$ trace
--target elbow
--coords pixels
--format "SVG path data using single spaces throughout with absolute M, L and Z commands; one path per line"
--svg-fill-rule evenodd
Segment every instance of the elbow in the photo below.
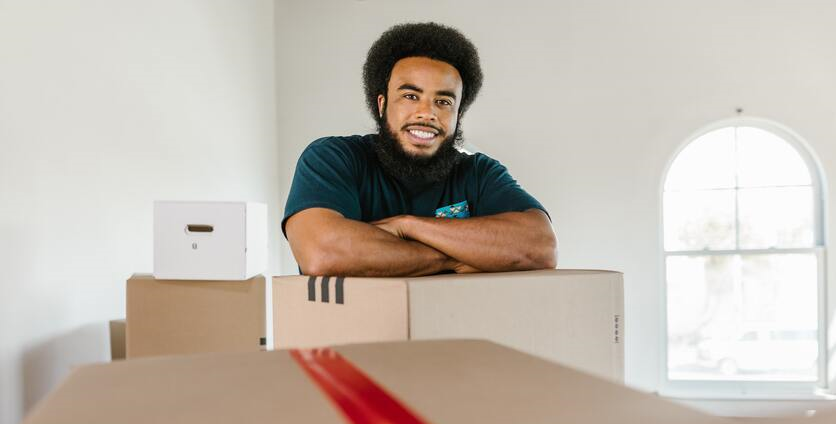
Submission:
M 348 270 L 344 263 L 329 258 L 336 258 L 330 255 L 319 253 L 315 253 L 312 258 L 298 264 L 303 275 L 314 276 L 345 276 Z
M 556 250 L 552 249 L 543 253 L 539 260 L 536 264 L 536 269 L 552 269 L 556 268 L 557 264 Z
M 325 276 L 338 275 L 338 267 L 334 260 L 337 256 L 328 251 L 328 243 L 318 243 L 310 242 L 302 246 L 295 246 L 291 242 L 291 249 L 302 274 L 310 276 Z
M 553 269 L 557 268 L 557 253 L 556 249 L 552 251 L 550 256 L 545 263 L 545 267 L 543 268 L 549 269 Z
M 318 260 L 311 260 L 309 259 L 304 261 L 298 259 L 298 264 L 301 272 L 303 275 L 314 276 L 321 276 L 330 275 L 330 268 L 326 262 Z
M 557 242 L 556 237 L 552 231 L 549 231 L 540 242 L 532 245 L 532 249 L 525 257 L 522 262 L 528 265 L 524 268 L 531 270 L 542 269 L 554 269 L 557 265 Z
M 546 235 L 546 239 L 544 245 L 544 268 L 551 269 L 556 269 L 558 262 L 557 260 L 558 256 L 558 241 L 554 231 L 551 227 Z
M 339 222 L 335 217 L 336 212 L 322 212 L 322 210 L 311 209 L 300 212 L 298 216 L 294 215 L 287 221 L 286 228 L 287 239 L 294 257 L 302 274 L 312 276 L 327 276 L 340 275 L 339 273 L 346 263 L 344 259 L 345 249 L 341 248 L 340 237 L 337 231 L 329 230 L 328 227 L 340 228 Z
M 296 257 L 302 274 L 312 276 L 332 276 L 339 275 L 342 271 L 335 260 L 336 256 L 325 250 L 314 249 Z
M 557 264 L 557 254 L 555 248 L 544 248 L 530 259 L 531 263 L 530 269 L 552 269 L 556 268 Z

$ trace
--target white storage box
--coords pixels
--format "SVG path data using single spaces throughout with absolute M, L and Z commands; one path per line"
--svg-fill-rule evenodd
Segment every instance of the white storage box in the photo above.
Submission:
M 264 272 L 267 266 L 267 208 L 265 204 L 248 202 L 181 202 L 159 201 L 154 203 L 154 278 L 159 279 L 196 280 L 246 280 Z

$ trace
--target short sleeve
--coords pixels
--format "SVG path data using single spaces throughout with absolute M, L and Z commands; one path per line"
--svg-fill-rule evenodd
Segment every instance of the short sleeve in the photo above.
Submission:
M 286 238 L 285 225 L 290 217 L 303 210 L 316 207 L 332 209 L 351 219 L 360 219 L 361 213 L 357 180 L 359 167 L 356 151 L 348 145 L 351 141 L 333 137 L 315 140 L 304 151 L 299 158 L 286 204 L 282 224 L 282 231 Z
M 532 209 L 540 209 L 548 216 L 548 212 L 541 203 L 523 189 L 509 173 L 506 167 L 497 161 L 483 154 L 476 154 L 474 165 L 479 178 L 479 194 L 474 212 L 480 216 L 491 215 L 506 212 L 520 212 Z

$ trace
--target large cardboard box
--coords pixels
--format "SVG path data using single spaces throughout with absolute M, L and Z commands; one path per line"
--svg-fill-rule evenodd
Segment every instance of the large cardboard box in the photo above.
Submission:
M 205 280 L 246 280 L 265 271 L 267 267 L 267 206 L 261 203 L 247 202 L 195 202 L 159 201 L 154 203 L 154 277 L 162 279 Z
M 266 333 L 266 281 L 262 275 L 245 281 L 201 281 L 157 280 L 152 275 L 136 274 L 127 281 L 126 353 L 128 359 L 146 356 L 212 352 L 227 352 L 256 351 L 265 347 Z
M 401 342 L 335 347 L 334 351 L 386 393 L 415 414 L 424 423 L 534 424 L 543 423 L 623 424 L 628 423 L 719 424 L 728 422 L 642 392 L 485 341 L 445 341 Z M 88 366 L 77 369 L 25 419 L 24 424 L 80 423 L 90 424 L 175 423 L 185 424 L 238 423 L 301 423 L 342 424 L 356 422 L 344 418 L 340 409 L 293 357 L 293 352 L 273 351 L 235 354 L 213 354 L 144 359 Z M 372 414 L 387 405 L 368 387 L 340 378 L 346 396 L 341 401 L 356 402 Z
M 537 271 L 456 275 L 450 274 L 416 278 L 347 278 L 295 276 L 273 277 L 273 312 L 274 344 L 277 349 L 334 345 L 365 342 L 459 338 L 480 338 L 489 340 L 618 381 L 623 381 L 624 346 L 623 277 L 619 272 L 582 270 L 541 270 Z

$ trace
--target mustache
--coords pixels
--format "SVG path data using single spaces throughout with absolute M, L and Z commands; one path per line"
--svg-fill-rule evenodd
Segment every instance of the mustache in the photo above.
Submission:
M 426 127 L 431 128 L 437 131 L 438 134 L 442 136 L 446 134 L 443 130 L 436 125 L 431 123 L 417 122 L 413 122 L 411 123 L 406 123 L 406 124 L 402 126 L 401 130 L 407 130 L 408 127 L 413 126 L 422 126 Z
M 380 119 L 378 129 L 378 138 L 373 145 L 376 154 L 387 174 L 404 184 L 412 186 L 437 182 L 441 181 L 449 175 L 453 168 L 462 156 L 456 148 L 461 138 L 461 131 L 459 126 L 457 125 L 452 135 L 444 135 L 441 145 L 433 155 L 428 157 L 413 157 L 403 149 L 398 138 L 399 134 L 385 120 Z M 421 125 L 438 130 L 437 124 L 416 123 L 407 125 Z

